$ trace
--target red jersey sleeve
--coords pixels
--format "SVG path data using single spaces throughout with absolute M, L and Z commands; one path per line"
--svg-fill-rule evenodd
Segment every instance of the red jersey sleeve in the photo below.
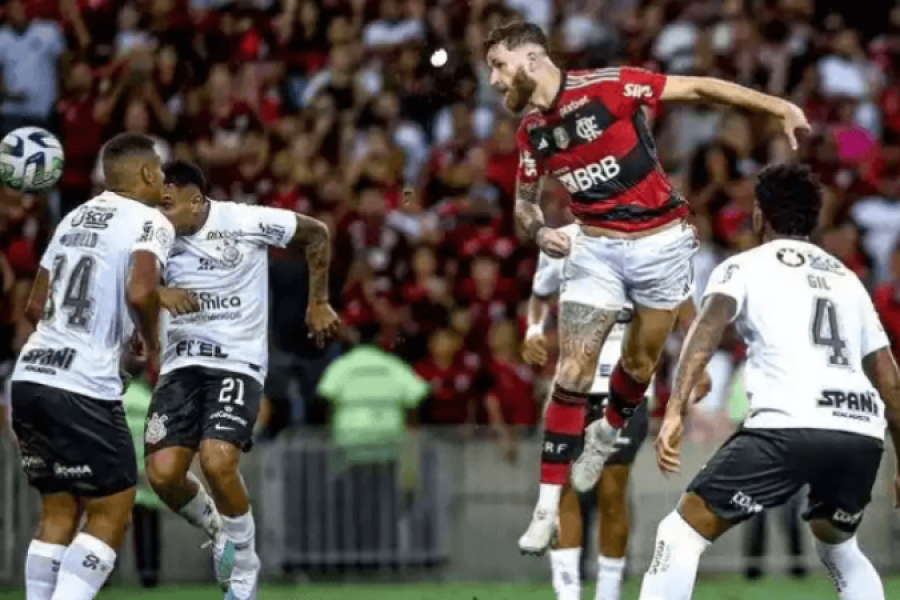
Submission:
M 516 180 L 518 184 L 528 184 L 537 182 L 544 176 L 543 167 L 529 138 L 528 132 L 533 125 L 527 117 L 522 122 L 517 132 L 516 138 L 519 157 Z
M 660 102 L 667 78 L 666 75 L 634 67 L 621 67 L 619 71 L 618 84 L 623 100 L 629 108 L 629 112 L 633 113 L 641 106 L 646 106 L 655 111 Z

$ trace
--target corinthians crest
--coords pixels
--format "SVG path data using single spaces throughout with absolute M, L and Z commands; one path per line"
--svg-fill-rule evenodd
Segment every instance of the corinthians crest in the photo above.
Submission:
M 145 442 L 150 445 L 156 444 L 163 440 L 167 435 L 167 431 L 165 424 L 168 419 L 168 416 L 161 416 L 157 413 L 155 411 L 147 423 L 145 433 Z
M 226 239 L 222 239 L 216 249 L 220 254 L 220 260 L 223 265 L 227 267 L 232 268 L 239 264 L 243 256 L 238 247 L 239 238 L 230 238 Z
M 569 146 L 570 139 L 567 133 L 563 127 L 558 127 L 553 130 L 553 134 L 555 142 L 558 148 L 564 150 Z

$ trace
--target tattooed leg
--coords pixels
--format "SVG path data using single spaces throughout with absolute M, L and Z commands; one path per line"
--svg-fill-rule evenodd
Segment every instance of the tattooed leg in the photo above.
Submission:
M 602 347 L 610 331 L 616 322 L 619 310 L 600 308 L 573 302 L 562 302 L 560 309 L 560 356 L 557 374 L 557 385 L 563 389 L 585 395 L 590 391 Z

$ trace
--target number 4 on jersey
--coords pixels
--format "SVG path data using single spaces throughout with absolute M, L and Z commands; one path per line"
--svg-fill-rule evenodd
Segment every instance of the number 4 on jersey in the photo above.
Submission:
M 812 325 L 812 340 L 815 345 L 831 348 L 828 359 L 830 365 L 844 367 L 849 366 L 849 360 L 846 354 L 847 344 L 841 336 L 836 308 L 832 300 L 820 297 L 815 299 L 814 314 Z

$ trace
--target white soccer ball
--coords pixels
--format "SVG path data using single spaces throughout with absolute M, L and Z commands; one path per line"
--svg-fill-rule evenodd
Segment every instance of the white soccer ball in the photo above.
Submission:
M 52 187 L 60 180 L 63 171 L 64 155 L 60 141 L 51 133 L 39 127 L 22 127 L 7 134 L 0 143 L 0 183 L 13 189 L 29 192 L 40 192 Z

